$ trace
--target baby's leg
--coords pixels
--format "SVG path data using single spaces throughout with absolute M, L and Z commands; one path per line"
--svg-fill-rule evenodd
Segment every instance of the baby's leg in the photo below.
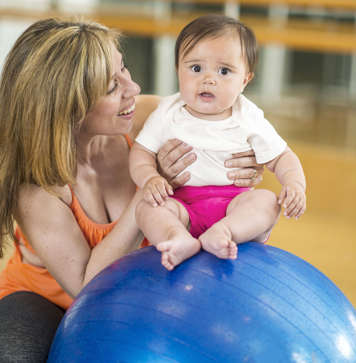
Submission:
M 170 270 L 185 260 L 197 253 L 201 248 L 200 242 L 196 239 L 192 237 L 187 228 L 189 221 L 189 215 L 183 205 L 174 199 L 170 198 L 165 202 L 164 206 L 153 207 L 144 201 L 141 201 L 136 208 L 136 219 L 139 226 L 145 236 L 162 254 L 161 261 L 163 266 Z
M 228 206 L 226 216 L 211 227 L 199 237 L 203 248 L 204 249 L 220 258 L 236 258 L 237 254 L 237 249 L 236 244 L 252 240 L 259 242 L 264 242 L 268 237 L 272 228 L 277 221 L 280 211 L 280 207 L 277 201 L 277 196 L 271 191 L 261 189 L 257 189 L 242 193 L 233 199 Z

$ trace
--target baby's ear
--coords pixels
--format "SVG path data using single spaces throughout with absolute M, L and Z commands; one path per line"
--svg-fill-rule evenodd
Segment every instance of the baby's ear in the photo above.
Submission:
M 248 73 L 245 78 L 244 82 L 245 86 L 254 78 L 254 72 L 248 72 Z
M 244 80 L 243 87 L 241 91 L 242 92 L 243 92 L 245 88 L 248 84 L 253 78 L 254 77 L 254 73 L 252 72 L 248 72 Z

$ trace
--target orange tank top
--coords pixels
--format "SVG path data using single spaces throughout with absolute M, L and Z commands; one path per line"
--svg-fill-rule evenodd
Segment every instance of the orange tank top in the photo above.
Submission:
M 60 286 L 56 281 L 49 273 L 47 269 L 28 264 L 22 262 L 22 256 L 17 242 L 15 246 L 14 252 L 7 265 L 0 275 L 0 299 L 5 296 L 17 291 L 31 291 L 41 295 L 61 307 L 67 309 L 73 300 Z M 117 221 L 107 224 L 99 224 L 89 219 L 83 210 L 71 187 L 72 201 L 70 207 L 90 247 L 93 248 L 113 229 Z M 21 231 L 19 227 L 16 227 L 15 234 L 17 239 L 34 253 L 35 253 L 31 246 Z M 126 134 L 125 136 L 130 148 L 132 143 L 129 137 Z

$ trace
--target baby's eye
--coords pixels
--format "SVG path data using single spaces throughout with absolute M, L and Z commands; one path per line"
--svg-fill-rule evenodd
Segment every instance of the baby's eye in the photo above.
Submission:
M 200 72 L 201 70 L 201 66 L 199 65 L 193 65 L 191 68 L 193 72 Z
M 219 69 L 219 74 L 223 75 L 227 75 L 230 71 L 231 70 L 225 67 L 223 67 Z

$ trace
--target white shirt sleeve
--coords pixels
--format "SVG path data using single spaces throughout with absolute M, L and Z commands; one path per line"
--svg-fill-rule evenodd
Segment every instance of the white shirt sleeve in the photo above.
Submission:
M 161 101 L 158 106 L 150 115 L 146 121 L 142 129 L 136 138 L 135 141 L 156 154 L 160 148 L 166 141 L 175 136 L 170 129 L 170 127 L 173 115 L 176 108 L 179 108 L 182 103 L 180 99 L 180 95 L 181 94 L 177 93 L 170 96 L 164 97 Z
M 152 112 L 146 121 L 143 127 L 138 135 L 135 140 L 137 142 L 146 148 L 155 153 L 157 153 L 161 146 L 163 145 L 164 141 L 162 136 L 163 132 L 162 132 L 164 127 L 162 118 L 163 114 L 162 111 L 162 107 L 158 106 L 158 108 Z
M 272 160 L 281 154 L 286 148 L 287 144 L 278 134 L 275 129 L 265 117 L 263 111 L 254 104 L 250 103 L 249 112 L 249 124 L 250 128 L 248 137 L 248 141 L 255 153 L 257 163 L 263 164 Z
M 266 123 L 261 127 L 262 133 L 251 135 L 249 141 L 254 151 L 256 156 L 256 160 L 258 164 L 263 164 L 268 162 L 272 160 L 281 154 L 285 150 L 287 145 L 285 141 L 279 136 L 271 124 L 270 125 L 266 119 Z

